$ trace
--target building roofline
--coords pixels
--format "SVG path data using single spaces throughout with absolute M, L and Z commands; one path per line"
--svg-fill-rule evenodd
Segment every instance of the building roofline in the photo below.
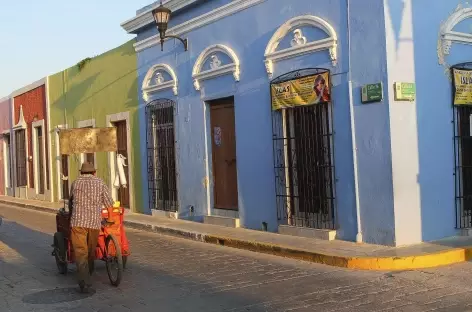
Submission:
M 160 5 L 157 3 L 153 5 L 152 4 L 151 8 L 139 14 L 132 18 L 125 21 L 125 22 L 121 23 L 121 27 L 128 33 L 134 33 L 138 30 L 150 24 L 154 23 L 154 18 L 151 11 Z M 169 0 L 164 2 L 169 9 L 174 12 L 190 5 L 198 1 L 199 0 Z
M 6 102 L 7 100 L 10 101 L 11 100 L 11 96 L 7 95 L 9 96 L 5 96 L 1 98 L 0 99 L 0 103 Z
M 44 77 L 28 85 L 18 89 L 12 92 L 9 97 L 12 98 L 13 98 L 20 95 L 30 91 L 39 87 L 43 85 L 46 85 L 46 77 Z

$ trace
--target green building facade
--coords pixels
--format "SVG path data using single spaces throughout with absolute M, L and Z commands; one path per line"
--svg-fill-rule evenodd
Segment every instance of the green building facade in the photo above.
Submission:
M 94 163 L 97 173 L 109 186 L 112 191 L 114 199 L 122 201 L 122 205 L 134 211 L 140 211 L 143 206 L 141 191 L 141 180 L 138 176 L 141 171 L 139 152 L 139 127 L 135 126 L 138 121 L 137 57 L 133 45 L 136 41 L 132 40 L 99 56 L 86 59 L 74 66 L 48 77 L 48 91 L 50 110 L 52 165 L 52 180 L 54 184 L 54 200 L 58 201 L 64 198 L 68 198 L 68 192 L 71 182 L 77 178 L 81 163 L 86 160 Z M 114 187 L 114 181 L 117 170 L 115 153 L 100 152 L 93 154 L 85 154 L 65 156 L 60 155 L 59 148 L 59 132 L 63 129 L 91 127 L 112 127 L 117 126 L 119 153 L 126 157 L 125 164 L 125 169 L 127 176 L 127 187 Z

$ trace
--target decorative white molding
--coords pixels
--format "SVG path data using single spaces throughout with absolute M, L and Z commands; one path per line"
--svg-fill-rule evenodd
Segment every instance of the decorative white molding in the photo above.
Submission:
M 215 70 L 216 69 L 220 67 L 221 66 L 221 62 L 216 54 L 210 56 L 211 60 L 212 60 L 210 64 L 210 68 Z
M 158 7 L 160 3 L 156 2 L 157 3 L 147 10 L 126 21 L 121 24 L 122 28 L 129 33 L 132 33 L 139 29 L 152 23 L 154 23 L 154 18 L 152 15 L 152 10 Z M 188 6 L 199 0 L 171 0 L 164 2 L 165 6 L 173 12 Z
M 472 8 L 465 8 L 460 4 L 456 9 L 442 25 L 441 24 L 438 42 L 438 49 L 437 49 L 439 64 L 442 65 L 447 65 L 445 59 L 447 55 L 449 55 L 452 43 L 456 43 L 468 45 L 472 45 L 472 35 L 468 33 L 453 31 L 453 29 L 456 25 L 465 20 L 472 17 Z
M 265 52 L 265 64 L 267 72 L 271 77 L 274 69 L 274 62 L 295 57 L 302 55 L 325 50 L 329 50 L 331 60 L 333 66 L 337 66 L 337 35 L 333 27 L 326 21 L 318 17 L 310 15 L 305 15 L 292 18 L 285 23 L 274 33 L 267 46 Z M 324 39 L 308 42 L 306 38 L 298 27 L 302 26 L 311 26 L 323 30 L 329 37 Z M 291 43 L 291 47 L 277 51 L 280 41 L 287 36 L 290 31 L 293 30 L 294 38 Z
M 294 37 L 293 38 L 291 41 L 291 45 L 292 47 L 304 45 L 306 44 L 307 40 L 305 36 L 303 36 L 303 33 L 301 29 L 295 29 L 293 32 Z
M 209 12 L 197 17 L 170 28 L 167 30 L 166 34 L 180 37 L 184 34 L 212 23 L 229 16 L 266 1 L 268 0 L 234 0 L 223 6 L 217 8 Z M 158 34 L 134 44 L 135 50 L 137 52 L 141 51 L 156 45 L 160 44 L 160 39 Z
M 12 127 L 13 130 L 26 129 L 27 127 L 26 120 L 25 122 L 23 111 L 22 105 L 20 105 L 19 118 L 19 122 Z
M 176 75 L 173 69 L 169 65 L 165 64 L 156 64 L 149 69 L 143 81 L 142 90 L 144 100 L 148 101 L 150 94 L 158 92 L 164 90 L 169 89 L 173 90 L 174 95 L 178 95 L 178 80 Z M 170 75 L 171 79 L 166 81 L 161 71 L 163 71 Z M 155 79 L 152 78 L 156 75 Z
M 194 81 L 194 86 L 197 91 L 200 90 L 200 81 L 205 80 L 232 73 L 235 80 L 238 81 L 240 80 L 240 63 L 239 59 L 235 53 L 232 49 L 224 45 L 220 44 L 216 44 L 211 46 L 207 48 L 200 54 L 195 63 L 193 69 L 192 73 L 192 77 Z M 231 59 L 231 63 L 223 65 L 222 66 L 220 61 L 216 54 L 217 52 L 227 55 Z M 210 69 L 205 71 L 201 71 L 203 66 L 205 62 L 209 58 L 211 58 Z

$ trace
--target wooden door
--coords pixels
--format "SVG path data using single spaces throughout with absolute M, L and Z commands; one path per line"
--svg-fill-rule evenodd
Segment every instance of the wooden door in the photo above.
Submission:
M 127 127 L 125 120 L 114 123 L 114 125 L 117 129 L 117 153 L 123 155 L 126 159 L 126 166 L 128 164 L 127 135 Z M 118 199 L 120 202 L 122 207 L 129 208 L 130 204 L 129 185 L 129 169 L 128 171 L 129 165 L 124 168 L 125 175 L 128 185 L 126 188 L 120 187 L 118 190 Z
M 61 158 L 61 162 L 62 178 L 69 177 L 69 170 L 68 155 L 62 155 Z M 65 180 L 66 179 L 62 179 L 62 193 L 63 199 L 69 199 L 69 179 Z
M 27 186 L 27 169 L 26 146 L 25 129 L 15 131 L 15 136 L 16 158 L 16 171 L 17 175 L 16 180 L 16 187 L 22 187 Z
M 237 178 L 236 155 L 235 126 L 234 104 L 232 99 L 219 100 L 210 103 L 211 113 L 210 117 L 211 121 L 212 153 L 214 192 L 214 208 L 221 209 L 238 210 L 238 197 Z

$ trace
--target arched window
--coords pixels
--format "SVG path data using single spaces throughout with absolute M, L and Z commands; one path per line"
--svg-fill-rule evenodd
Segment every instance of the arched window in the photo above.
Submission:
M 151 67 L 144 78 L 142 87 L 143 97 L 145 101 L 148 101 L 151 94 L 168 89 L 172 89 L 174 95 L 178 95 L 178 80 L 176 75 L 173 69 L 169 65 L 165 64 L 158 64 Z
M 337 35 L 333 27 L 326 21 L 318 17 L 310 15 L 305 15 L 292 18 L 285 23 L 274 33 L 267 46 L 265 52 L 265 63 L 267 72 L 271 78 L 274 70 L 274 63 L 278 61 L 295 57 L 302 55 L 325 50 L 329 50 L 330 56 L 333 66 L 337 66 Z M 305 26 L 321 29 L 329 36 L 326 38 L 309 42 L 300 28 Z M 278 50 L 279 44 L 291 31 L 294 35 L 289 48 Z
M 200 81 L 209 79 L 228 74 L 233 74 L 235 81 L 239 81 L 240 77 L 240 60 L 232 49 L 222 44 L 216 44 L 205 49 L 198 57 L 194 65 L 192 73 L 192 77 L 194 81 L 194 86 L 196 90 L 200 90 Z M 225 63 L 221 56 L 225 56 L 230 60 Z M 208 63 L 209 67 L 205 69 L 204 66 Z

